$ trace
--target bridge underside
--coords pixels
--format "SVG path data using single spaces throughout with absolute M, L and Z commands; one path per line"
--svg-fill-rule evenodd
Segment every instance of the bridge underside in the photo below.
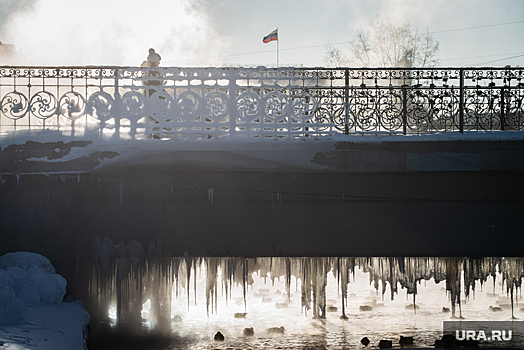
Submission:
M 366 145 L 336 144 L 307 151 L 293 150 L 254 150 L 242 155 L 229 153 L 225 156 L 218 150 L 206 152 L 166 152 L 160 157 L 147 152 L 131 160 L 120 151 L 102 155 L 95 150 L 80 160 L 41 163 L 36 169 L 30 159 L 58 154 L 65 144 L 26 145 L 6 147 L 2 152 L 3 176 L 0 191 L 0 228 L 4 241 L 0 253 L 23 250 L 44 254 L 70 282 L 75 280 L 79 256 L 87 256 L 96 236 L 127 244 L 136 239 L 147 248 L 150 241 L 161 240 L 163 255 L 172 256 L 286 256 L 523 256 L 524 244 L 521 223 L 524 188 L 522 181 L 522 148 L 518 142 L 458 142 L 446 152 L 438 152 L 444 145 L 407 143 Z M 51 165 L 63 172 L 47 172 Z
M 115 242 L 137 240 L 146 246 L 150 240 L 161 239 L 163 254 L 180 256 L 184 254 L 210 256 L 364 256 L 417 255 L 428 256 L 459 255 L 506 256 L 522 254 L 524 239 L 520 225 L 522 204 L 513 198 L 524 195 L 520 175 L 503 173 L 483 174 L 446 173 L 404 174 L 379 173 L 290 173 L 190 174 L 140 173 L 112 176 L 105 174 L 83 174 L 79 182 L 75 177 L 62 180 L 53 176 L 23 176 L 17 186 L 16 180 L 6 182 L 3 188 L 1 229 L 10 249 L 74 251 L 77 243 L 87 248 L 97 236 L 110 238 Z

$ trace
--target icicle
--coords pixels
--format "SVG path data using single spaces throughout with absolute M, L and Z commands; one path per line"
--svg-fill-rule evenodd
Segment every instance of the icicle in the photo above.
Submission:
M 243 259 L 243 264 L 242 279 L 243 291 L 244 309 L 245 307 L 244 311 L 247 311 L 246 294 L 247 290 L 246 289 L 248 273 L 248 264 L 246 259 Z
M 301 299 L 301 305 L 307 318 L 307 312 L 310 308 L 311 299 L 311 286 L 310 265 L 310 261 L 307 257 L 302 260 L 302 276 Z
M 369 275 L 369 281 L 384 292 L 388 282 L 393 293 L 397 293 L 397 284 L 407 290 L 406 297 L 412 294 L 413 309 L 416 313 L 417 285 L 432 278 L 438 283 L 445 280 L 453 310 L 453 317 L 461 317 L 461 276 L 464 275 L 464 292 L 467 296 L 477 280 L 485 281 L 488 276 L 495 276 L 498 268 L 512 305 L 512 317 L 514 317 L 515 296 L 521 292 L 522 279 L 524 275 L 524 258 L 421 258 L 417 257 L 399 258 L 255 258 L 190 258 L 186 252 L 183 258 L 161 258 L 161 241 L 151 241 L 147 257 L 142 257 L 144 250 L 140 243 L 133 241 L 126 247 L 121 241 L 116 246 L 108 237 L 102 241 L 98 236 L 92 246 L 93 256 L 91 277 L 88 282 L 89 301 L 95 319 L 108 316 L 108 308 L 114 308 L 119 321 L 140 320 L 142 300 L 151 299 L 150 321 L 154 322 L 158 319 L 170 317 L 173 287 L 178 297 L 179 276 L 186 283 L 189 311 L 191 280 L 192 273 L 195 299 L 196 304 L 197 268 L 201 274 L 205 271 L 207 312 L 218 312 L 218 268 L 221 268 L 223 296 L 231 298 L 232 284 L 242 283 L 244 310 L 247 310 L 247 293 L 249 285 L 253 283 L 251 271 L 258 271 L 261 278 L 270 273 L 272 279 L 285 278 L 286 292 L 289 299 L 291 278 L 301 279 L 301 302 L 305 315 L 312 308 L 314 318 L 326 318 L 326 293 L 327 275 L 330 270 L 336 276 L 342 304 L 342 319 L 346 318 L 345 312 L 348 304 L 348 284 L 356 265 Z M 180 267 L 184 260 L 186 269 Z M 456 316 L 456 305 L 460 314 Z
M 461 277 L 461 272 L 459 267 L 461 261 L 457 258 L 446 258 L 446 289 L 450 294 L 452 310 L 452 317 L 456 319 L 456 305 L 460 306 L 459 307 L 459 318 L 462 318 L 461 311 L 460 291 Z
M 141 244 L 135 240 L 134 240 L 126 247 L 129 252 L 131 260 L 132 261 L 134 266 L 137 267 L 140 256 L 143 255 L 144 251 L 142 244 Z
M 326 269 L 326 259 L 322 258 L 314 258 L 312 262 L 312 268 L 311 270 L 312 274 L 311 279 L 312 283 L 313 299 L 313 317 L 322 319 L 326 318 L 326 296 L 325 298 L 327 280 L 326 277 L 327 272 Z
M 186 274 L 187 282 L 186 287 L 187 291 L 188 309 L 189 312 L 190 300 L 190 290 L 189 292 L 190 286 L 190 282 L 191 272 L 193 261 L 193 259 L 188 256 L 187 252 L 184 253 L 184 254 L 186 266 Z M 196 279 L 196 274 L 195 277 Z
M 347 289 L 349 281 L 348 278 L 349 270 L 347 264 L 347 258 L 338 258 L 337 261 L 338 266 L 337 277 L 338 278 L 341 291 L 341 295 L 342 315 L 339 317 L 342 319 L 348 319 L 345 313 L 345 304 L 347 304 Z
M 15 174 L 17 181 L 17 186 L 19 186 L 20 176 L 20 174 Z
M 195 261 L 194 268 L 195 270 L 193 282 L 194 282 L 193 287 L 194 285 L 194 298 L 195 306 L 197 303 L 197 280 L 196 267 L 196 263 Z M 202 260 L 199 260 L 199 266 L 201 269 Z M 201 270 L 200 268 L 200 272 L 201 274 Z
M 209 318 L 209 308 L 211 304 L 211 310 L 213 310 L 213 303 L 216 311 L 216 299 L 217 279 L 216 281 L 218 270 L 218 264 L 216 258 L 208 258 L 205 260 L 206 264 L 206 303 L 207 315 Z
M 3 179 L 2 175 L 0 173 L 0 181 L 2 186 L 5 184 L 6 180 L 7 179 Z
M 277 190 L 276 194 L 276 198 L 280 205 L 281 205 L 281 195 Z
M 285 279 L 285 285 L 287 296 L 287 300 L 290 300 L 290 293 L 291 275 L 291 265 L 290 258 L 286 258 L 285 262 L 286 266 Z
M 208 199 L 211 203 L 212 204 L 213 204 L 214 190 L 214 188 L 208 188 L 207 193 L 208 191 Z
M 114 247 L 116 251 L 116 262 L 118 269 L 118 276 L 119 280 L 122 280 L 126 261 L 126 247 L 122 241 L 121 241 L 115 246 Z
M 80 181 L 80 174 L 77 174 L 77 178 L 79 184 Z

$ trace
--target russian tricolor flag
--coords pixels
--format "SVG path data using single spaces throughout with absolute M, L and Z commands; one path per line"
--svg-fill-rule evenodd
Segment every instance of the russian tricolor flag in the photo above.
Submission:
M 263 43 L 268 43 L 272 41 L 278 41 L 278 29 L 276 29 L 268 35 L 263 38 Z

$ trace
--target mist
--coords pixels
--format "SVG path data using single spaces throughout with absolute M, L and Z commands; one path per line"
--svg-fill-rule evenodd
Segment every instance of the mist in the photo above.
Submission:
M 117 1 L 92 0 L 88 1 L 30 0 L 20 1 L 11 0 L 0 3 L 0 40 L 5 44 L 12 44 L 27 57 L 27 61 L 33 65 L 113 65 L 138 66 L 146 59 L 149 48 L 154 48 L 162 57 L 161 65 L 166 66 L 180 65 L 179 61 L 191 59 L 194 66 L 221 63 L 195 60 L 200 57 L 218 56 L 227 42 L 227 38 L 219 38 L 211 25 L 204 7 L 199 1 L 181 0 Z

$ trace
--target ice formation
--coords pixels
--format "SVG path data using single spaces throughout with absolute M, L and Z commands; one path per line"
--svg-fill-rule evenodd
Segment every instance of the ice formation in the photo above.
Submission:
M 91 309 L 95 311 L 95 318 L 107 318 L 110 305 L 116 305 L 117 320 L 140 321 L 141 306 L 147 299 L 151 301 L 150 320 L 157 321 L 171 316 L 171 303 L 173 296 L 177 299 L 181 287 L 187 291 L 188 306 L 193 293 L 196 302 L 196 274 L 205 270 L 206 305 L 208 314 L 217 312 L 217 300 L 219 287 L 225 292 L 226 300 L 231 298 L 232 285 L 242 286 L 245 306 L 247 289 L 254 283 L 253 272 L 266 279 L 270 276 L 273 281 L 277 278 L 284 277 L 288 299 L 290 295 L 291 276 L 299 280 L 302 307 L 306 316 L 310 311 L 314 318 L 326 318 L 326 292 L 327 276 L 330 271 L 337 279 L 342 300 L 341 318 L 346 318 L 345 309 L 348 305 L 348 286 L 356 267 L 369 274 L 370 283 L 384 295 L 388 284 L 391 291 L 391 300 L 399 291 L 399 286 L 413 296 L 413 305 L 420 281 L 433 279 L 437 283 L 444 281 L 452 310 L 452 317 L 461 317 L 461 294 L 468 298 L 475 289 L 475 281 L 485 282 L 490 275 L 495 280 L 497 272 L 501 274 L 507 293 L 513 302 L 524 276 L 524 258 L 486 257 L 482 258 L 432 257 L 270 257 L 247 258 L 233 257 L 164 257 L 152 241 L 148 253 L 144 255 L 142 246 L 136 240 L 127 246 L 121 242 L 117 245 L 111 245 L 111 240 L 97 238 L 94 245 L 92 272 L 89 288 Z M 162 243 L 157 241 L 157 247 Z
M 25 323 L 22 314 L 26 306 L 38 304 L 57 304 L 61 303 L 66 291 L 66 281 L 62 276 L 55 274 L 55 270 L 48 259 L 38 254 L 26 252 L 17 252 L 15 253 L 8 253 L 0 258 L 0 324 L 14 325 Z

